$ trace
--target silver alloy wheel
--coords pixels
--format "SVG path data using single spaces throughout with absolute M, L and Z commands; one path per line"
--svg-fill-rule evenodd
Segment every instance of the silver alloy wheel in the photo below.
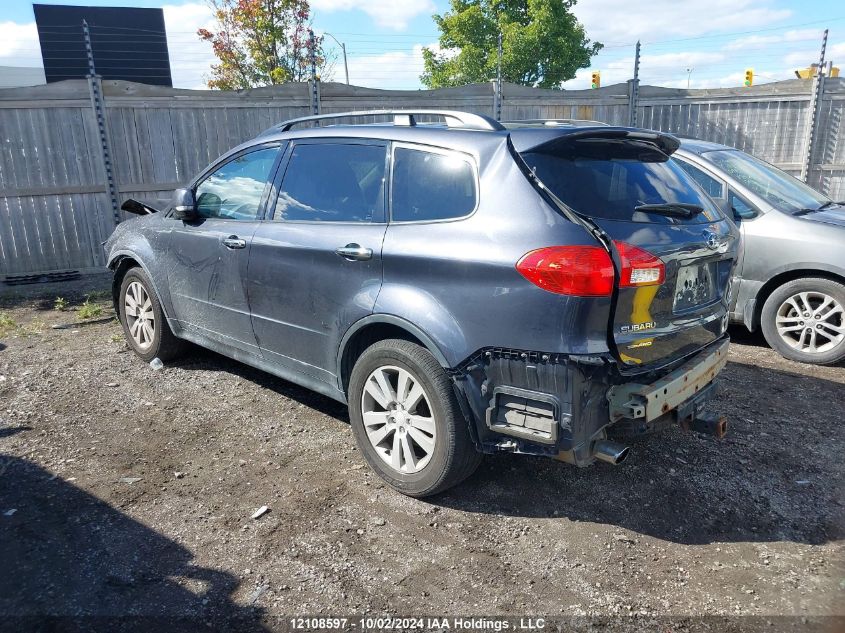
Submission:
M 132 281 L 127 287 L 124 299 L 125 316 L 129 332 L 135 343 L 142 352 L 150 348 L 153 342 L 156 324 L 151 298 L 143 284 L 137 281 Z
M 427 466 L 433 456 L 436 439 L 436 426 L 429 398 L 418 379 L 405 369 L 393 366 L 382 366 L 373 371 L 366 380 L 362 397 L 362 414 L 365 431 L 370 442 L 382 460 L 395 471 L 405 474 L 417 473 Z
M 845 339 L 845 312 L 842 305 L 831 296 L 822 292 L 808 291 L 798 293 L 786 299 L 780 306 L 775 315 L 777 331 L 782 340 L 795 350 L 810 354 L 824 353 L 840 345 Z

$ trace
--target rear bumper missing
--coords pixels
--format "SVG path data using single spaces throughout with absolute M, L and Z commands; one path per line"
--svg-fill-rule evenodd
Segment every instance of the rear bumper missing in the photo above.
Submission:
M 700 353 L 670 373 L 654 381 L 646 383 L 631 382 L 611 387 L 607 395 L 609 403 L 609 415 L 611 423 L 624 419 L 641 420 L 647 424 L 676 409 L 683 403 L 689 400 L 711 383 L 726 364 L 729 343 L 726 339 L 714 349 L 710 349 Z
M 678 422 L 698 431 L 704 405 L 713 393 L 713 380 L 726 363 L 728 340 L 723 338 L 676 366 L 649 374 L 627 376 L 622 374 L 616 361 L 608 356 L 580 356 L 495 349 L 482 351 L 451 373 L 478 449 L 487 453 L 501 451 L 550 456 L 581 466 L 589 465 L 597 459 L 596 447 L 616 430 L 626 428 L 638 434 Z

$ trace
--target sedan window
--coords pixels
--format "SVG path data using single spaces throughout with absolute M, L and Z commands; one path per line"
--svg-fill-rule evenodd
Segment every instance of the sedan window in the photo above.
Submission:
M 703 153 L 704 158 L 746 187 L 750 191 L 764 199 L 774 207 L 790 213 L 798 212 L 806 209 L 814 210 L 829 202 L 829 199 L 798 180 L 775 167 L 746 153 L 736 150 L 720 150 Z
M 751 219 L 757 216 L 757 210 L 732 190 L 730 190 L 728 198 L 730 207 L 736 219 Z
M 724 189 L 722 183 L 709 175 L 699 168 L 686 161 L 676 157 L 675 159 L 680 167 L 686 171 L 705 191 L 709 195 L 713 198 L 724 198 Z
M 258 215 L 265 187 L 279 150 L 278 146 L 250 152 L 237 157 L 216 170 L 198 185 L 196 189 L 197 211 L 202 218 L 216 218 L 240 220 L 255 220 Z

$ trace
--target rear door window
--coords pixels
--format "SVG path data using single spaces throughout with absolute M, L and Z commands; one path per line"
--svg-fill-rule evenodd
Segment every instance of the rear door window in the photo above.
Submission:
M 324 143 L 302 144 L 294 146 L 282 181 L 273 219 L 291 221 L 344 222 L 362 222 L 383 221 L 385 201 L 386 144 Z
M 722 219 L 721 212 L 678 164 L 648 143 L 629 140 L 583 139 L 557 145 L 553 152 L 528 152 L 522 155 L 538 178 L 563 201 L 576 211 L 587 216 L 614 220 L 665 223 L 707 223 Z M 681 203 L 700 205 L 705 211 L 691 218 L 686 219 L 636 211 L 638 205 Z
M 467 216 L 474 211 L 477 199 L 475 171 L 469 158 L 457 152 L 435 152 L 398 146 L 394 150 L 392 192 L 392 222 L 403 222 L 450 220 Z

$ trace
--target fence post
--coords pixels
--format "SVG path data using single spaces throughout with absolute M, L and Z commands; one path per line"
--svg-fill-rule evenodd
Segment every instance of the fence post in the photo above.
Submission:
M 309 90 L 311 106 L 311 111 L 313 115 L 317 115 L 321 114 L 320 91 L 319 80 L 316 69 L 316 42 L 313 30 L 309 29 L 309 48 L 311 71 L 311 77 L 309 81 Z
M 822 144 L 823 149 L 820 153 L 821 156 L 820 161 L 821 165 L 827 164 L 831 164 L 835 163 L 837 145 L 839 140 L 841 139 L 840 132 L 842 121 L 842 108 L 831 107 L 828 111 L 828 115 L 827 124 L 817 142 Z M 820 169 L 820 185 L 819 190 L 826 196 L 830 196 L 831 180 L 831 170 Z M 828 60 L 828 65 L 826 77 L 830 77 L 832 73 L 833 62 Z M 824 100 L 824 89 L 820 94 L 820 101 Z
M 814 82 L 810 104 L 809 123 L 805 139 L 805 154 L 802 162 L 801 175 L 801 180 L 807 184 L 809 177 L 815 142 L 817 134 L 819 102 L 824 88 L 824 83 L 825 71 L 824 67 L 826 47 L 828 36 L 828 30 L 825 29 L 822 41 L 819 64 Z
M 636 44 L 635 53 L 633 80 L 629 80 L 629 125 L 636 128 L 637 122 L 637 107 L 639 82 L 640 46 L 639 39 Z
M 497 74 L 494 89 L 494 116 L 497 121 L 501 121 L 502 107 L 502 68 L 503 46 L 503 37 L 501 31 L 498 35 L 497 60 Z
M 85 44 L 88 61 L 88 79 L 92 108 L 96 119 L 99 135 L 101 156 L 103 164 L 107 192 L 111 202 L 113 218 L 117 225 L 121 221 L 117 188 L 115 184 L 106 122 L 101 80 L 96 72 L 89 30 L 87 21 L 83 20 L 82 24 Z

